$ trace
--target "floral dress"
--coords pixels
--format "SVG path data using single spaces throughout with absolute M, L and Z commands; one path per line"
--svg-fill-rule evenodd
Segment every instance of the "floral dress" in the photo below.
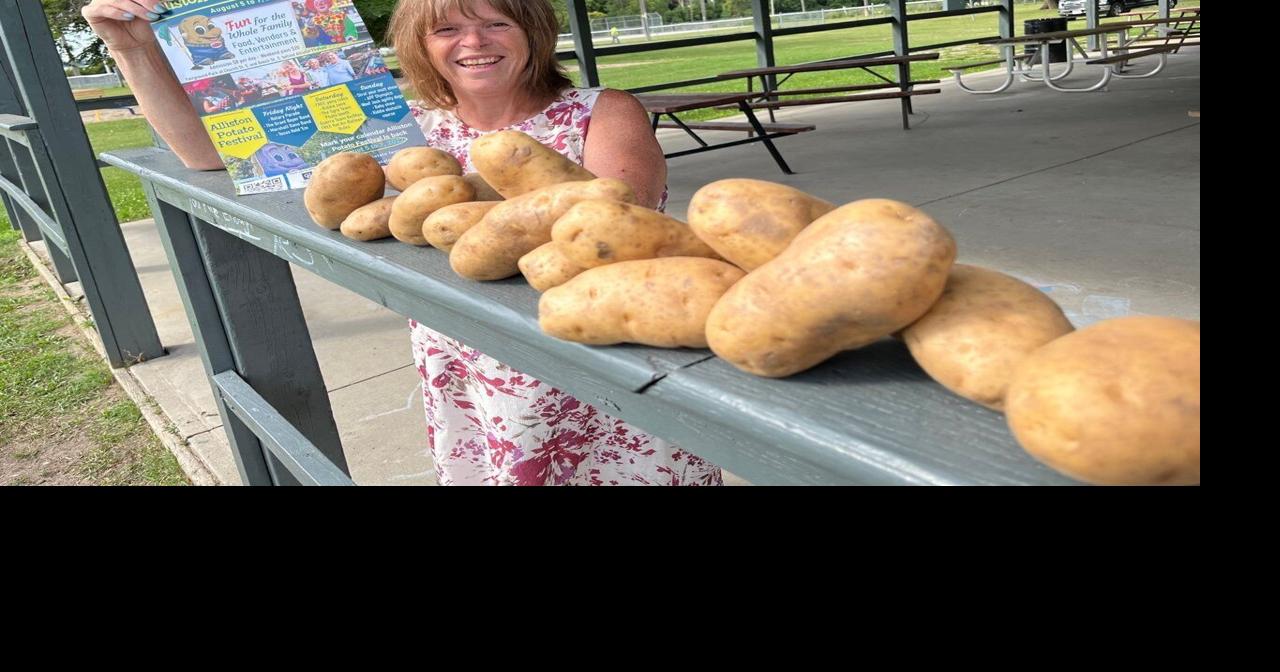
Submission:
M 514 369 L 458 341 L 411 321 L 412 350 L 417 368 L 422 378 L 428 442 L 441 485 L 722 485 L 721 469 L 709 462 L 608 415 L 562 391 Z M 540 114 L 507 128 L 523 132 L 581 165 L 592 109 L 602 89 L 567 89 Z M 491 132 L 472 129 L 448 110 L 428 109 L 415 102 L 410 106 L 430 146 L 452 154 L 467 172 L 474 172 L 468 152 L 472 140 Z

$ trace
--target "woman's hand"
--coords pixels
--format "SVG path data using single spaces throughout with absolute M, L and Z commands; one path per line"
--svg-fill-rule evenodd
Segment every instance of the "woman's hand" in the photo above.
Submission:
M 151 24 L 169 11 L 160 0 L 93 0 L 80 11 L 90 27 L 109 50 L 152 128 L 169 146 L 189 169 L 211 170 L 224 168 L 221 158 L 208 135 L 191 97 L 178 80 L 158 44 Z
M 95 34 L 99 37 L 110 51 L 116 54 L 150 47 L 157 42 L 150 21 L 158 20 L 168 9 L 158 0 L 94 0 L 80 11 Z

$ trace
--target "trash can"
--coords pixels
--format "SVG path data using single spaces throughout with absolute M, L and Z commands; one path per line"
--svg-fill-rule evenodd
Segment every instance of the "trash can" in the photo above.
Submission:
M 1024 32 L 1028 35 L 1064 31 L 1068 30 L 1068 19 L 1064 17 L 1056 18 L 1034 19 L 1024 21 Z M 1067 61 L 1067 46 L 1064 42 L 1049 45 L 1049 63 L 1062 63 Z M 1033 54 L 1039 49 L 1039 45 L 1029 45 L 1024 48 L 1025 53 Z

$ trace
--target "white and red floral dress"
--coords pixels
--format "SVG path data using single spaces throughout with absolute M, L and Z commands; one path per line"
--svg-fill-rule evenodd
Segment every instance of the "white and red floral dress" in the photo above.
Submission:
M 428 441 L 440 485 L 722 485 L 722 471 L 713 464 L 605 414 L 565 393 L 425 326 L 411 321 L 413 357 L 422 379 Z M 567 89 L 540 114 L 507 128 L 519 130 L 581 165 L 593 107 L 602 89 Z M 466 172 L 474 172 L 468 152 L 472 140 L 491 132 L 472 129 L 448 110 L 429 109 L 412 102 L 410 106 L 430 145 L 456 157 Z

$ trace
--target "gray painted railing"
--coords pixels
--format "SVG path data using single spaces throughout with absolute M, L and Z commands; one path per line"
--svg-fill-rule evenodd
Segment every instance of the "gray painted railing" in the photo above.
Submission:
M 96 330 L 112 367 L 121 367 L 164 354 L 134 267 L 62 68 L 40 3 L 33 0 L 0 0 L 0 60 L 4 72 L 0 80 L 0 189 L 9 219 L 29 243 L 44 240 L 59 281 L 65 284 L 79 281 Z

